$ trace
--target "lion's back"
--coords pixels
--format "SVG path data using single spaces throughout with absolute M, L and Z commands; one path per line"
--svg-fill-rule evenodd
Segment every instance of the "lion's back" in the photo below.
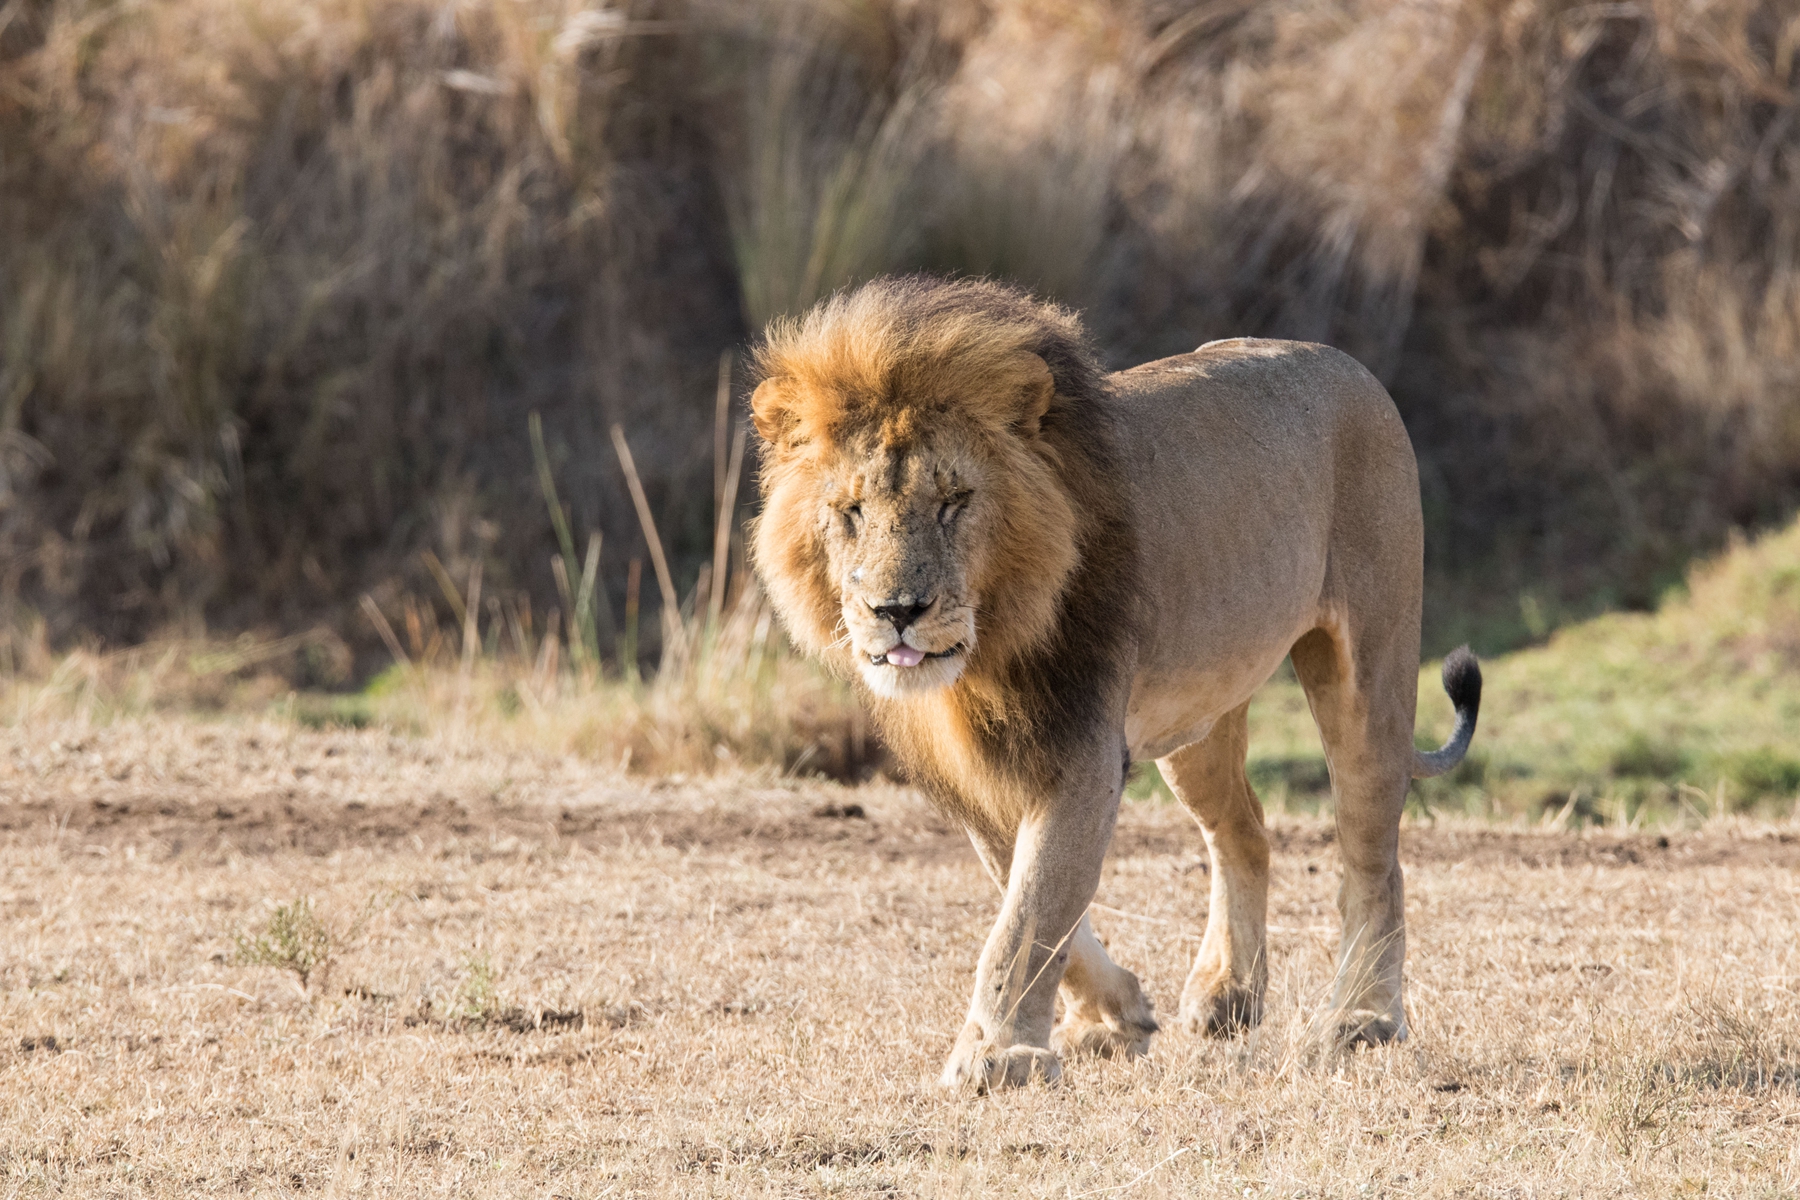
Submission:
M 1214 422 L 1221 417 L 1264 425 L 1301 442 L 1316 431 L 1335 429 L 1345 417 L 1361 423 L 1394 412 L 1392 400 L 1377 379 L 1356 359 L 1332 347 L 1314 343 L 1278 339 L 1234 338 L 1208 342 L 1190 353 L 1168 357 L 1115 373 L 1110 380 L 1132 419 L 1179 428 L 1184 423 Z
M 1269 339 L 1237 338 L 1207 343 L 1196 350 L 1116 373 L 1110 379 L 1122 446 L 1144 501 L 1158 506 L 1188 497 L 1238 508 L 1240 499 L 1281 510 L 1297 504 L 1324 504 L 1345 476 L 1374 477 L 1374 487 L 1416 489 L 1416 470 L 1410 442 L 1393 401 L 1381 384 L 1353 357 L 1321 344 Z

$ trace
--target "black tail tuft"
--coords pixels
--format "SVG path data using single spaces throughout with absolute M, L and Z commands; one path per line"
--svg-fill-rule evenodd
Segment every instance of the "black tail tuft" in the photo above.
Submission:
M 1460 715 L 1466 712 L 1472 716 L 1478 711 L 1482 693 L 1482 677 L 1477 659 L 1466 644 L 1452 651 L 1443 661 L 1442 670 L 1443 686 L 1456 711 Z
M 1444 660 L 1442 671 L 1443 685 L 1455 709 L 1455 722 L 1450 739 L 1438 751 L 1414 751 L 1413 778 L 1428 778 L 1440 775 L 1454 768 L 1462 761 L 1474 734 L 1482 689 L 1481 673 L 1476 659 L 1466 645 L 1451 652 Z

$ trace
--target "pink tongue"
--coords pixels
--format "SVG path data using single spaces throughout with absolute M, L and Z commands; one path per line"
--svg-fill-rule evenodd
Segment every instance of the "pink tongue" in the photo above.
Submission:
M 887 661 L 894 665 L 902 667 L 913 667 L 920 663 L 925 656 L 924 652 L 916 648 L 900 643 L 888 651 L 886 655 Z

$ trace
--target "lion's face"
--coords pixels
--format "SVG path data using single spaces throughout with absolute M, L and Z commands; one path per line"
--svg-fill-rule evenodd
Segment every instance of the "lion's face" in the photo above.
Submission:
M 892 424 L 846 429 L 839 435 L 773 446 L 763 465 L 766 507 L 755 529 L 755 558 L 772 599 L 800 646 L 858 675 L 875 695 L 892 701 L 950 687 L 975 663 L 999 664 L 1039 641 L 1053 625 L 1058 597 L 1077 557 L 1069 533 L 1075 522 L 1068 500 L 1030 440 L 1009 429 L 994 433 L 945 419 L 903 438 L 891 437 Z
M 945 454 L 923 446 L 904 451 L 870 447 L 863 453 L 838 454 L 820 475 L 817 518 L 850 654 L 860 676 L 875 694 L 892 699 L 948 686 L 959 676 L 976 645 L 979 599 L 974 586 L 976 552 L 982 543 L 984 511 L 976 486 L 978 472 L 965 455 Z
M 1047 362 L 1021 345 L 1033 328 L 999 323 L 984 340 L 953 321 L 941 331 L 927 322 L 895 323 L 880 290 L 868 289 L 817 308 L 803 323 L 774 327 L 760 359 L 766 373 L 751 402 L 763 446 L 761 482 L 765 505 L 753 538 L 758 575 L 799 646 L 859 677 L 876 696 L 892 701 L 928 695 L 995 670 L 1050 636 L 1061 596 L 1078 558 L 1073 538 L 1077 519 L 1040 425 L 1055 395 Z

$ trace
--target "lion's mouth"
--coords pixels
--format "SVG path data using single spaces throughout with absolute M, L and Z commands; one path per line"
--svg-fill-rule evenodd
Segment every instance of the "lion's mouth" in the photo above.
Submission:
M 935 652 L 922 652 L 918 658 L 907 661 L 911 656 L 903 656 L 899 661 L 891 657 L 896 650 L 914 650 L 915 648 L 904 646 L 897 646 L 879 655 L 873 654 L 869 656 L 871 664 L 875 666 L 886 665 L 905 668 L 915 666 L 927 660 L 948 658 L 963 652 L 965 644 L 960 642 L 946 650 Z

